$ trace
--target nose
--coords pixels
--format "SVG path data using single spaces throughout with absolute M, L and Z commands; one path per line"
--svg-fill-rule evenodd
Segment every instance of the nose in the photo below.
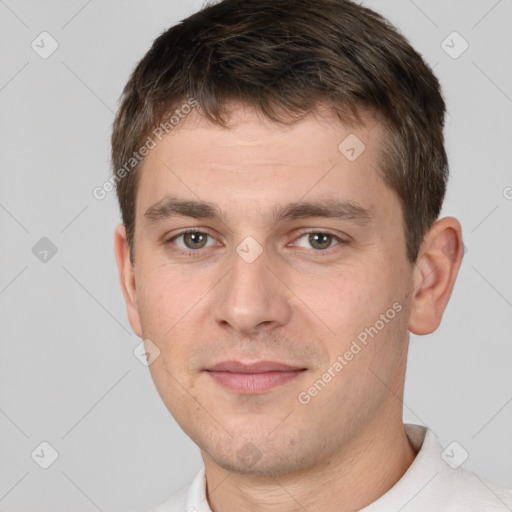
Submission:
M 290 292 L 277 276 L 279 274 L 277 268 L 271 268 L 270 259 L 264 250 L 254 261 L 249 262 L 234 251 L 231 257 L 231 270 L 221 282 L 217 288 L 213 312 L 216 323 L 225 329 L 233 331 L 233 333 L 246 335 L 255 334 L 263 330 L 270 330 L 285 325 L 291 317 Z

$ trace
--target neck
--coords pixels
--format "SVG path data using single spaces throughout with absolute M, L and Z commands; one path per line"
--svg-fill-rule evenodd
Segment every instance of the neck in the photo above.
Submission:
M 356 512 L 376 500 L 396 484 L 414 460 L 416 454 L 405 433 L 401 415 L 397 413 L 395 418 L 379 419 L 366 427 L 342 454 L 335 454 L 321 464 L 290 474 L 274 476 L 251 475 L 228 472 L 221 468 L 211 459 L 203 454 L 206 472 L 208 501 L 213 512 L 228 512 L 232 510 L 244 510 L 248 512 L 295 512 L 303 510 L 314 512 L 337 509 L 347 512 Z

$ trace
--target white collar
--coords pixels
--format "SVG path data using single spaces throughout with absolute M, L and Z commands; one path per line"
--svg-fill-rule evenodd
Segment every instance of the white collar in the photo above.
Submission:
M 430 512 L 434 510 L 471 511 L 481 512 L 483 506 L 493 506 L 492 510 L 510 511 L 505 502 L 512 506 L 512 492 L 481 479 L 474 474 L 459 467 L 454 469 L 442 457 L 443 449 L 432 431 L 426 427 L 412 424 L 404 424 L 406 435 L 417 453 L 416 458 L 398 482 L 378 499 L 359 512 L 406 512 L 414 510 L 416 512 Z M 205 469 L 203 465 L 186 491 L 185 506 L 186 512 L 212 512 L 206 497 Z M 448 455 L 454 455 L 453 451 L 447 451 Z

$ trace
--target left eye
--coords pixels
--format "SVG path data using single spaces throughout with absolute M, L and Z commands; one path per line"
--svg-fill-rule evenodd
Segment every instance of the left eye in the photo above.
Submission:
M 307 233 L 303 235 L 298 238 L 296 244 L 302 247 L 309 248 L 313 248 L 317 250 L 324 250 L 333 246 L 333 242 L 339 243 L 342 241 L 337 237 L 329 233 L 317 232 L 313 232 L 311 233 Z M 305 243 L 300 243 L 301 240 L 305 240 Z

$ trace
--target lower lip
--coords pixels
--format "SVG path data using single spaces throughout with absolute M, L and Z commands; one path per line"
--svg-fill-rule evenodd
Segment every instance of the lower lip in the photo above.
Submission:
M 213 379 L 222 385 L 234 391 L 241 393 L 259 393 L 271 390 L 275 387 L 291 381 L 299 376 L 305 370 L 295 370 L 293 371 L 272 371 L 260 373 L 236 373 L 224 371 L 210 371 L 208 372 Z

